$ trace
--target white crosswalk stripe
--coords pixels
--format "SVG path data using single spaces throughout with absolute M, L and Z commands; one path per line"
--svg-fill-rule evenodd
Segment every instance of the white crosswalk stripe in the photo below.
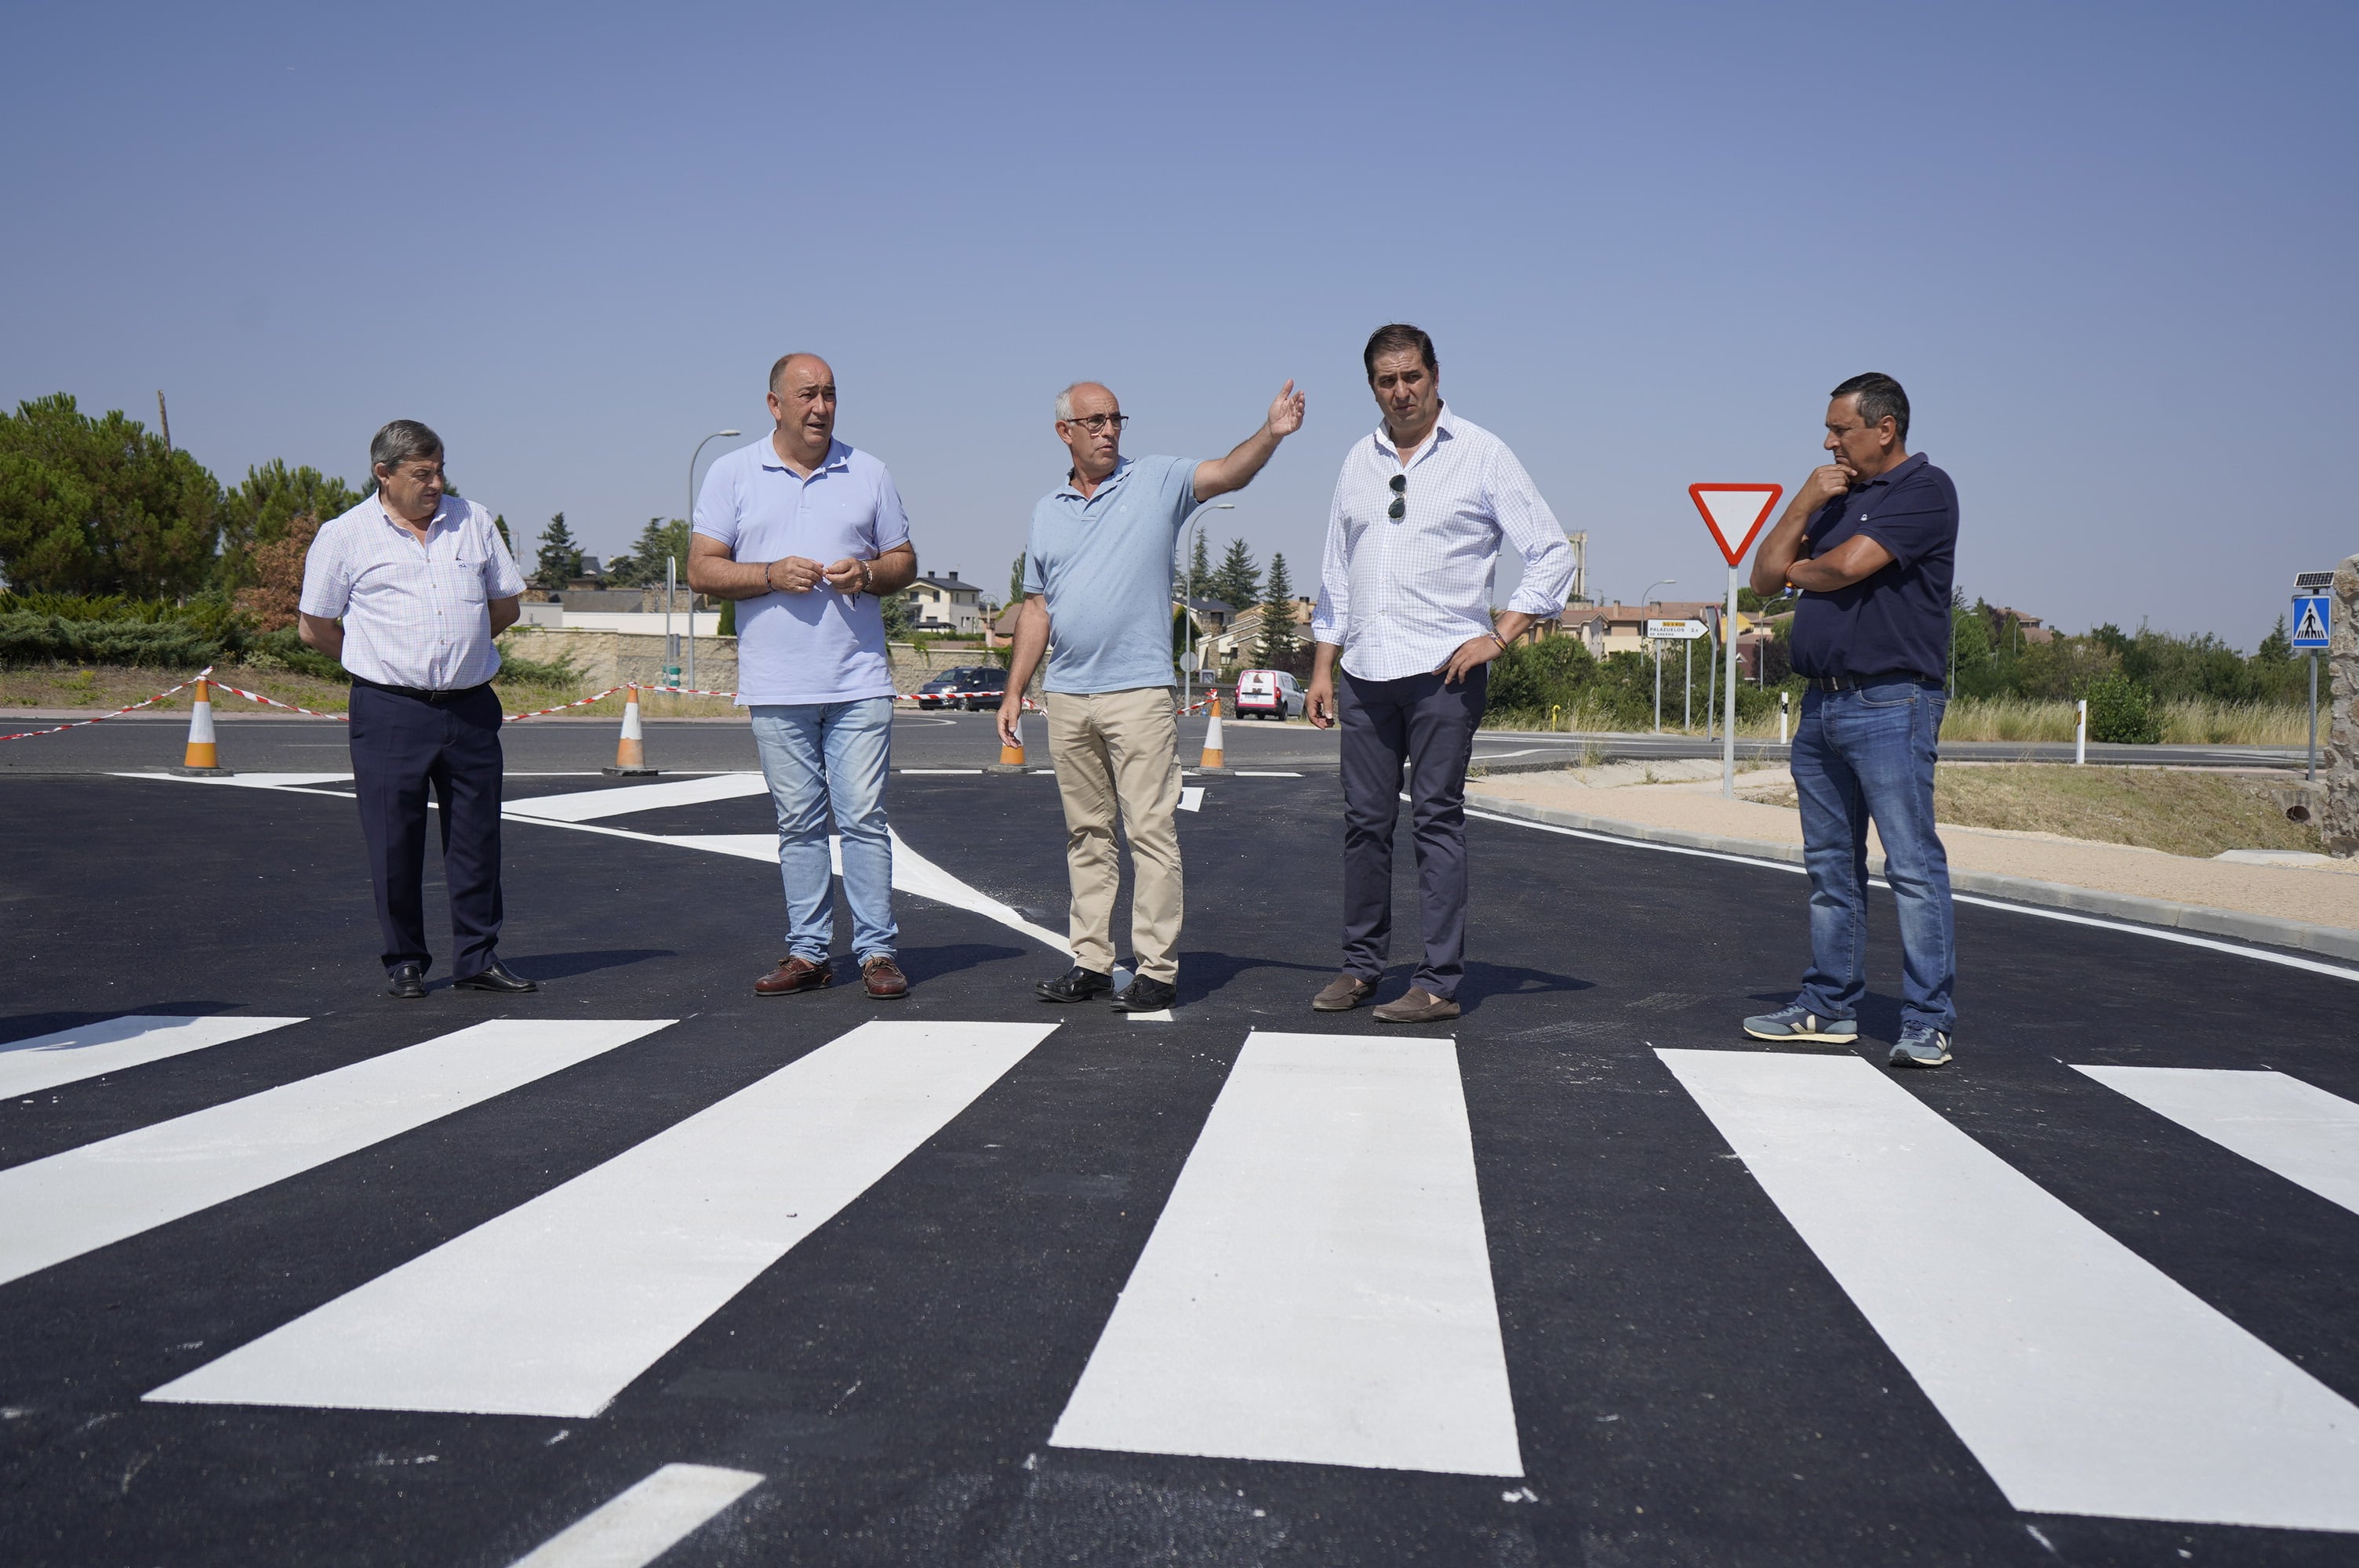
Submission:
M 2033 1183 L 1860 1057 L 1660 1049 L 1658 1053 L 2016 1508 L 2030 1511 L 2310 1530 L 2359 1530 L 2359 1409 Z
M 209 1208 L 444 1117 L 668 1026 L 671 1021 L 495 1021 L 0 1172 L 0 1283 Z
M 1453 1041 L 1256 1033 L 1248 1039 L 1050 1441 L 1063 1446 L 1516 1476 L 1523 1474 Z
M 745 1286 L 935 1134 L 1052 1033 L 1053 1024 L 869 1022 L 578 1177 L 147 1395 L 158 1400 L 590 1417 Z
M 737 773 L 505 800 L 503 815 L 571 823 L 596 820 L 636 812 L 757 796 L 769 793 L 762 773 Z
M 2270 1171 L 2354 1212 L 2359 1212 L 2359 1105 L 2278 1072 L 2081 1065 L 2074 1069 Z
M 15 1097 L 91 1078 L 305 1022 L 300 1017 L 269 1017 L 125 1015 L 93 1023 L 0 1044 L 0 1098 Z
M 2359 1533 L 2359 1408 L 1857 1057 L 1668 1049 L 1654 1053 L 2014 1506 L 2030 1511 Z M 1525 1473 L 1455 1044 L 1448 1040 L 1256 1032 L 1247 1038 L 1048 1438 L 1055 1447 L 1516 1477 Z M 150 1400 L 592 1418 L 752 1283 L 992 1090 L 1053 1033 L 1053 1023 L 886 1022 L 865 1023 L 595 1167 L 151 1391 Z M 493 1022 L 0 1172 L 0 1284 L 249 1194 L 666 1028 L 650 1020 Z M 2084 1066 L 2075 1070 L 2288 1180 L 2359 1212 L 2359 1106 L 2280 1072 Z M 537 1564 L 650 1562 L 761 1480 L 750 1473 L 667 1465 L 525 1558 Z M 125 1017 L 14 1045 L 123 1066 L 303 1021 Z

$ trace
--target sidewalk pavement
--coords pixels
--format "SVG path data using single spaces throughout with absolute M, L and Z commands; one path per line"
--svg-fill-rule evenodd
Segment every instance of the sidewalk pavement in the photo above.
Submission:
M 2359 957 L 2359 859 L 2296 867 L 2209 860 L 2039 833 L 1943 826 L 1940 828 L 1958 890 L 2056 904 Z M 1802 838 L 1798 810 L 1743 796 L 1791 788 L 1790 775 L 1781 767 L 1737 775 L 1738 800 L 1720 796 L 1718 762 L 1669 761 L 1469 780 L 1469 803 L 1596 831 L 1700 845 L 1798 863 Z M 1869 854 L 1880 864 L 1881 849 L 1871 830 Z M 2060 895 L 2080 889 L 2094 896 L 2082 901 Z M 2330 928 L 2305 940 L 2303 927 Z

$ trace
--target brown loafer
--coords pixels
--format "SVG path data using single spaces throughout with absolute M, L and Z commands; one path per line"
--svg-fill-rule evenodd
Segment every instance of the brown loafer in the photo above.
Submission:
M 1451 1020 L 1461 1017 L 1461 1007 L 1454 1000 L 1439 998 L 1420 988 L 1413 988 L 1407 994 L 1392 1002 L 1374 1008 L 1373 1016 L 1387 1022 L 1421 1023 Z
M 778 996 L 828 987 L 832 981 L 832 967 L 823 963 L 814 963 L 799 957 L 790 956 L 782 959 L 774 971 L 760 978 L 754 984 L 755 993 L 759 996 Z
M 867 995 L 874 999 L 886 1000 L 902 998 L 907 993 L 908 981 L 891 956 L 878 955 L 864 962 L 861 967 L 862 980 Z
M 1310 1004 L 1316 1011 L 1339 1011 L 1353 1010 L 1367 1000 L 1376 989 L 1375 982 L 1345 973 L 1339 976 L 1314 997 Z

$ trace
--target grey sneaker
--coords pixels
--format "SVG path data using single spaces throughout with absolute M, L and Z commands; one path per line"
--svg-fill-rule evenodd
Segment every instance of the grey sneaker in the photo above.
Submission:
M 1858 1039 L 1858 1025 L 1854 1019 L 1823 1019 L 1798 1001 L 1775 1011 L 1745 1019 L 1742 1027 L 1752 1038 L 1784 1043 L 1807 1042 L 1854 1046 Z
M 1905 1026 L 1898 1041 L 1892 1049 L 1887 1059 L 1887 1065 L 1899 1067 L 1936 1068 L 1951 1061 L 1950 1034 L 1921 1025 Z

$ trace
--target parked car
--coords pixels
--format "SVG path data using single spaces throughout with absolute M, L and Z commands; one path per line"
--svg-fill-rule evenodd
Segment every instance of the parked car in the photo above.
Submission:
M 999 708 L 1005 697 L 1006 671 L 995 666 L 969 666 L 949 669 L 920 687 L 914 695 L 920 709 L 942 708 L 978 710 Z
M 1292 673 L 1263 669 L 1248 669 L 1239 674 L 1235 686 L 1234 707 L 1237 717 L 1275 718 L 1282 721 L 1305 712 L 1308 700 Z

